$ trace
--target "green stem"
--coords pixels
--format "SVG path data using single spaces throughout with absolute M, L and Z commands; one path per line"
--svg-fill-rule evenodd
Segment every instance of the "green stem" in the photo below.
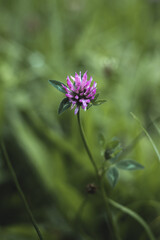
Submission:
M 103 199 L 107 214 L 108 214 L 108 224 L 110 231 L 110 235 L 111 233 L 112 239 L 122 240 L 121 239 L 121 238 L 118 232 L 117 226 L 115 221 L 112 215 L 112 214 L 109 204 L 109 199 L 106 195 L 104 188 L 102 184 L 102 180 L 101 178 L 100 185 L 101 183 L 100 188 L 102 196 L 102 200 Z
M 108 199 L 105 195 L 104 189 L 103 189 L 101 176 L 99 174 L 97 166 L 94 160 L 90 150 L 87 144 L 84 134 L 81 124 L 80 115 L 80 109 L 77 115 L 78 123 L 80 131 L 81 136 L 86 150 L 90 160 L 93 166 L 94 167 L 98 182 L 101 195 L 106 209 L 108 220 L 108 224 L 109 228 L 112 238 L 112 239 L 116 240 L 114 239 L 120 240 L 120 238 L 118 234 L 117 229 L 113 220 L 112 214 L 110 210 L 109 205 Z
M 86 150 L 90 160 L 95 170 L 96 175 L 99 180 L 99 176 L 98 169 L 94 160 L 88 146 L 86 141 L 85 138 L 83 130 L 81 125 L 80 114 L 80 108 L 77 115 L 78 123 L 79 127 L 81 136 Z
M 18 192 L 23 202 L 29 217 L 36 232 L 40 240 L 43 240 L 42 236 L 35 220 L 31 210 L 28 204 L 24 194 L 21 188 L 19 183 L 15 172 L 13 168 L 8 155 L 4 144 L 2 140 L 1 142 L 1 145 L 2 151 L 6 160 L 6 162 L 12 176 L 14 182 L 16 186 Z

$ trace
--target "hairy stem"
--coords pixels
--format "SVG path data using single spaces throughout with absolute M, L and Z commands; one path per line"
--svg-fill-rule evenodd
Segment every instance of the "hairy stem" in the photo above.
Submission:
M 12 177 L 15 184 L 18 192 L 23 202 L 29 217 L 34 228 L 40 240 L 43 240 L 42 236 L 35 220 L 31 210 L 28 204 L 24 194 L 21 188 L 19 183 L 15 172 L 13 168 L 8 155 L 4 144 L 2 140 L 1 142 L 1 146 L 3 154 L 6 160 L 6 162 Z

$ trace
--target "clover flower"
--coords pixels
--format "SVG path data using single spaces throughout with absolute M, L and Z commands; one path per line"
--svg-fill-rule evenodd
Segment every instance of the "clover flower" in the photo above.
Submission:
M 81 76 L 81 71 L 79 74 L 75 73 L 75 77 L 71 76 L 72 77 L 67 76 L 67 85 L 61 82 L 54 80 L 49 80 L 49 81 L 52 85 L 54 87 L 61 92 L 64 93 L 66 97 L 62 100 L 59 106 L 58 113 L 60 114 L 62 113 L 69 108 L 73 109 L 75 106 L 75 110 L 74 112 L 76 115 L 79 111 L 81 106 L 84 111 L 88 110 L 92 105 L 97 106 L 102 104 L 107 101 L 105 100 L 99 100 L 97 101 L 99 94 L 96 93 L 97 89 L 96 90 L 97 83 L 94 81 L 93 85 L 91 86 L 92 81 L 92 77 L 91 76 L 89 80 L 87 80 L 87 72 L 84 73 L 82 77 Z M 71 77 L 72 81 L 70 79 Z
M 94 81 L 93 85 L 91 87 L 92 78 L 91 76 L 88 82 L 87 79 L 87 72 L 84 73 L 83 77 L 81 77 L 81 71 L 80 74 L 75 73 L 75 77 L 71 76 L 72 81 L 73 79 L 73 84 L 69 77 L 68 75 L 67 78 L 67 85 L 69 86 L 66 86 L 62 84 L 62 87 L 65 89 L 66 93 L 67 94 L 65 94 L 71 104 L 71 109 L 72 109 L 76 106 L 75 110 L 75 114 L 77 114 L 81 106 L 82 108 L 82 109 L 86 111 L 88 105 L 95 97 L 96 91 L 96 87 L 97 83 Z

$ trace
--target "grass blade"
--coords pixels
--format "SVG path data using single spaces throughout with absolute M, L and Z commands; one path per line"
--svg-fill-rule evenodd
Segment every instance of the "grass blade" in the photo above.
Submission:
M 139 222 L 140 225 L 142 225 L 146 232 L 150 240 L 156 240 L 150 228 L 147 223 L 146 223 L 142 217 L 135 212 L 128 208 L 116 202 L 111 199 L 108 199 L 110 204 L 114 207 L 118 209 L 127 214 L 133 218 L 138 222 Z
M 147 131 L 143 126 L 138 118 L 131 112 L 132 117 L 137 121 L 142 129 L 145 133 L 149 140 L 152 145 L 153 148 L 158 158 L 158 159 L 160 163 L 160 154 L 153 140 Z

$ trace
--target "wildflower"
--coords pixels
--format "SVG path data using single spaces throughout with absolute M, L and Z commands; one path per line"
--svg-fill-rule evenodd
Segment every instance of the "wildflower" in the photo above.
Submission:
M 67 78 L 67 85 L 66 85 L 61 82 L 54 80 L 49 80 L 50 84 L 54 87 L 61 92 L 65 94 L 66 97 L 62 100 L 59 106 L 58 113 L 60 114 L 62 113 L 69 108 L 73 109 L 75 106 L 75 114 L 77 114 L 80 109 L 81 106 L 83 108 L 82 109 L 86 111 L 88 109 L 92 106 L 97 106 L 102 104 L 107 101 L 105 100 L 97 100 L 99 94 L 96 94 L 96 87 L 97 83 L 94 81 L 93 85 L 91 87 L 92 78 L 91 76 L 89 80 L 87 80 L 87 72 L 84 73 L 83 77 L 81 77 L 81 71 L 79 74 L 75 73 L 75 77 L 71 76 L 72 82 L 69 77 L 68 75 Z
M 66 86 L 62 84 L 62 87 L 65 89 L 66 93 L 67 94 L 65 94 L 71 104 L 71 109 L 72 109 L 76 106 L 75 110 L 75 114 L 77 114 L 81 106 L 82 108 L 82 109 L 86 111 L 88 105 L 95 97 L 96 91 L 96 87 L 97 83 L 95 81 L 91 87 L 92 78 L 91 76 L 89 81 L 87 81 L 87 73 L 86 71 L 81 79 L 81 71 L 80 74 L 75 73 L 75 77 L 70 76 L 73 81 L 73 84 L 69 77 L 68 75 L 67 78 L 67 85 L 69 86 Z

